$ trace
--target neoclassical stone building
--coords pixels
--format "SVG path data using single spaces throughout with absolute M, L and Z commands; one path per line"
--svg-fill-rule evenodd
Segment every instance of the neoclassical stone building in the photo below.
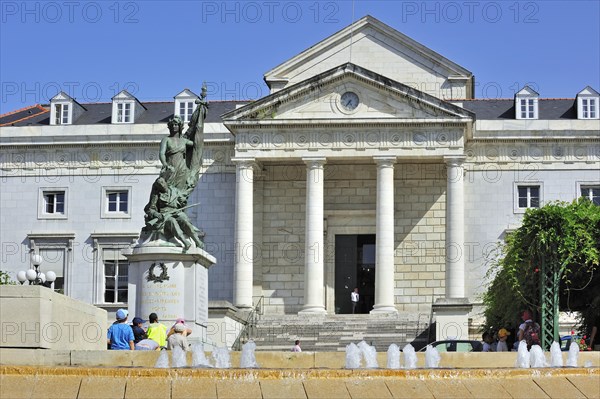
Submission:
M 272 93 L 254 102 L 211 102 L 207 119 L 203 175 L 190 202 L 201 204 L 189 209 L 189 215 L 206 234 L 206 248 L 219 262 L 209 271 L 210 301 L 227 301 L 243 310 L 258 304 L 269 315 L 336 314 L 351 313 L 350 292 L 357 286 L 361 295 L 359 313 L 428 314 L 437 299 L 446 298 L 445 304 L 463 305 L 463 315 L 476 320 L 490 252 L 506 232 L 518 226 L 525 209 L 554 200 L 570 201 L 582 195 L 600 203 L 600 94 L 590 87 L 574 88 L 573 99 L 544 99 L 527 85 L 511 99 L 479 100 L 474 98 L 474 74 L 368 15 L 266 73 L 264 78 Z M 38 252 L 46 259 L 42 269 L 56 271 L 59 276 L 54 288 L 74 297 L 112 311 L 127 304 L 127 262 L 120 251 L 136 241 L 143 223 L 143 209 L 160 168 L 157 143 L 167 134 L 166 121 L 176 113 L 189 120 L 197 95 L 186 88 L 170 102 L 144 102 L 123 91 L 111 103 L 82 104 L 60 92 L 46 105 L 37 105 L 2 116 L 0 134 L 2 269 L 12 274 L 29 266 L 29 253 Z

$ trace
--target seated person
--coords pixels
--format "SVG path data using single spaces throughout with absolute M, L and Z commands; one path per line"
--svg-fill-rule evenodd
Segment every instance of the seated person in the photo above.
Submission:
M 176 347 L 179 347 L 185 351 L 187 351 L 189 348 L 188 342 L 186 336 L 184 335 L 185 327 L 182 323 L 177 323 L 174 327 L 174 333 L 167 339 L 168 345 L 168 349 L 171 350 Z
M 178 318 L 176 321 L 169 330 L 167 334 L 167 338 L 168 337 L 175 333 L 174 327 L 178 324 L 180 324 L 184 325 L 185 329 L 183 333 L 186 337 L 192 334 L 192 329 L 188 327 L 185 323 L 185 320 L 182 318 Z
M 143 339 L 134 345 L 135 350 L 147 350 L 151 351 L 160 349 L 159 348 L 159 344 L 155 341 L 151 339 Z

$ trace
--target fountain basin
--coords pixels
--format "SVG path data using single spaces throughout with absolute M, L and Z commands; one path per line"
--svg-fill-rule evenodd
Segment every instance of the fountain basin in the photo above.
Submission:
M 360 370 L 254 369 L 170 369 L 0 366 L 0 397 L 47 397 L 47 392 L 52 392 L 55 396 L 79 399 L 104 397 L 119 398 L 172 398 L 177 399 L 203 397 L 210 398 L 330 398 L 361 398 L 365 397 L 390 398 L 459 397 L 463 398 L 494 397 L 510 398 L 523 397 L 542 397 L 559 398 L 570 397 L 595 398 L 600 397 L 600 368 L 525 369 L 496 369 Z

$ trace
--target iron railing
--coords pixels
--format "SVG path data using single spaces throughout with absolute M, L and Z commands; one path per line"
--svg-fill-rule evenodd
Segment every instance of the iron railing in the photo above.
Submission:
M 258 320 L 260 315 L 264 314 L 264 296 L 253 296 L 253 304 L 256 297 L 258 300 L 252 308 L 245 321 L 244 320 L 244 325 L 240 333 L 234 342 L 232 346 L 232 350 L 236 351 L 240 351 L 243 344 L 249 340 L 252 334 L 252 329 L 256 324 Z

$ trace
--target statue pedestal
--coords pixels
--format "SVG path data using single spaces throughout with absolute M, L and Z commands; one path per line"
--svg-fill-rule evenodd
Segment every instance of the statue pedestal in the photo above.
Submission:
M 185 318 L 187 326 L 193 330 L 191 340 L 200 339 L 206 341 L 206 330 L 208 323 L 208 268 L 216 263 L 216 259 L 202 249 L 192 248 L 183 253 L 183 248 L 163 245 L 142 244 L 135 247 L 130 251 L 123 253 L 129 260 L 128 308 L 130 315 L 130 319 L 137 316 L 147 320 L 150 313 L 157 313 L 160 322 L 169 328 L 179 318 Z
M 472 304 L 470 304 L 468 298 L 438 298 L 433 306 L 433 310 L 436 320 L 436 340 L 469 340 L 469 314 L 472 309 Z

